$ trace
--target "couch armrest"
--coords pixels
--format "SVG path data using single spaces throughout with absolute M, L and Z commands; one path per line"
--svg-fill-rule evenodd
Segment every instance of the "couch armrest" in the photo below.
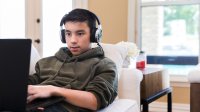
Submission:
M 199 65 L 195 67 L 193 67 L 195 68 L 191 70 L 188 74 L 188 81 L 191 83 L 200 83 L 200 65 Z
M 118 99 L 116 100 L 111 104 L 107 107 L 103 109 L 98 111 L 99 112 L 140 112 L 138 106 L 136 102 L 136 100 L 124 99 Z
M 143 76 L 142 72 L 134 68 L 122 68 L 121 71 L 119 81 L 119 91 L 118 95 L 119 99 L 131 99 L 136 100 L 138 105 L 140 105 L 140 84 L 142 80 Z

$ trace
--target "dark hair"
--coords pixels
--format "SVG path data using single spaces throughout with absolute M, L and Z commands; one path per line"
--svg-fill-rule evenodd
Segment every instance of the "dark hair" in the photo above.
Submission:
M 86 22 L 90 29 L 90 33 L 92 34 L 94 28 L 95 30 L 96 26 L 96 15 L 90 11 L 85 9 L 75 9 L 71 11 L 67 14 L 65 14 L 61 21 L 61 25 L 65 24 L 67 22 Z

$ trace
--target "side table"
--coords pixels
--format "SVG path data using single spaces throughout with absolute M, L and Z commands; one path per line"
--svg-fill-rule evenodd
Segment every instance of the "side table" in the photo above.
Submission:
M 145 112 L 149 112 L 149 103 L 150 103 L 165 95 L 167 95 L 168 108 L 168 112 L 172 112 L 172 89 L 169 85 L 169 83 L 169 79 L 165 79 L 167 74 L 166 75 L 166 70 L 162 68 L 152 68 L 146 67 L 146 68 L 141 70 L 143 74 L 143 79 L 141 83 L 141 104 L 143 107 L 142 111 Z M 168 82 L 166 82 L 164 81 L 168 81 Z

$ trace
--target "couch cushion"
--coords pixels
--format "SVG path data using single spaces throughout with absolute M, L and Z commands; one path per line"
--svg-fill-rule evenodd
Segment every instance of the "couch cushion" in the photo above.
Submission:
M 121 71 L 122 66 L 125 59 L 128 53 L 126 47 L 122 45 L 116 44 L 112 44 L 100 43 L 100 44 L 102 47 L 104 51 L 105 55 L 105 57 L 108 57 L 110 59 L 116 64 L 118 71 Z M 92 44 L 92 47 L 96 47 L 97 46 L 96 44 Z
M 119 99 L 117 100 L 116 100 L 111 104 L 107 107 L 97 112 L 139 112 L 139 109 L 137 104 L 135 100 L 125 99 Z
M 29 74 L 31 74 L 35 73 L 35 66 L 38 60 L 41 58 L 38 52 L 34 46 L 32 44 L 31 52 L 31 56 L 30 67 Z
M 105 44 L 103 43 L 101 44 L 105 53 L 105 56 L 109 58 L 114 61 L 117 66 L 117 67 L 119 71 L 122 66 L 124 61 L 127 54 L 127 52 L 126 48 L 120 45 L 110 44 Z

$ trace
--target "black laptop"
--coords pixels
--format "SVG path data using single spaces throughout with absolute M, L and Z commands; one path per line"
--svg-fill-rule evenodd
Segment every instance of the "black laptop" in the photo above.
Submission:
M 0 111 L 5 111 L 20 112 L 24 112 L 26 107 L 27 89 L 30 62 L 31 44 L 31 40 L 29 39 L 0 39 Z

